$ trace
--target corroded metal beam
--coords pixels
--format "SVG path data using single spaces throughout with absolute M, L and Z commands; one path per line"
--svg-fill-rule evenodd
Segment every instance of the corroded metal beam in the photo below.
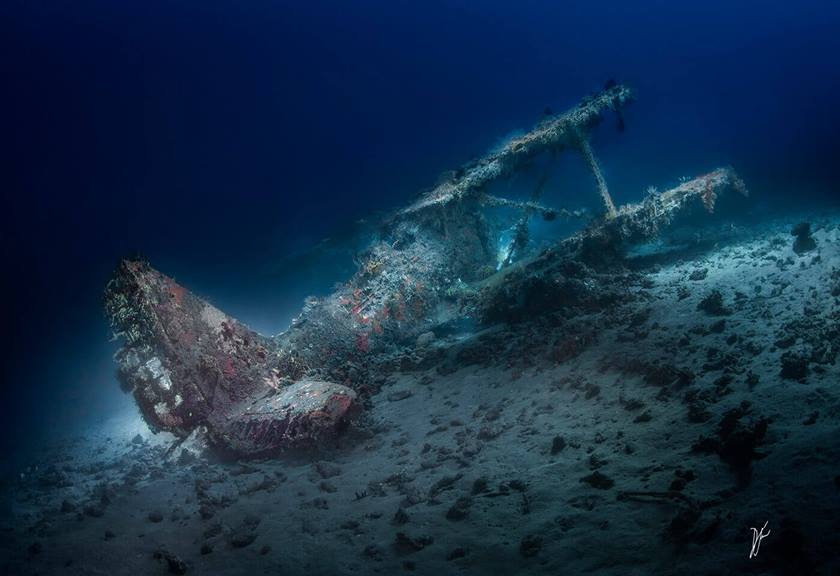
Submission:
M 731 167 L 717 169 L 693 179 L 688 180 L 671 189 L 658 193 L 648 195 L 644 201 L 625 205 L 616 211 L 615 216 L 598 225 L 592 226 L 567 241 L 572 243 L 594 238 L 607 239 L 611 242 L 625 242 L 642 241 L 655 237 L 663 227 L 670 223 L 676 215 L 692 204 L 700 204 L 708 213 L 714 213 L 716 201 L 719 195 L 731 189 L 743 196 L 748 196 L 748 190 L 743 181 Z
M 615 217 L 617 213 L 613 200 L 610 194 L 605 180 L 596 157 L 592 148 L 586 135 L 577 133 L 577 145 L 587 164 L 587 166 L 594 177 L 599 195 L 604 207 L 605 217 L 609 219 Z
M 463 166 L 455 172 L 453 178 L 439 184 L 410 205 L 399 212 L 400 216 L 407 216 L 423 210 L 474 197 L 483 191 L 488 184 L 511 173 L 535 156 L 545 151 L 561 149 L 565 147 L 579 147 L 582 140 L 591 153 L 585 134 L 593 127 L 599 123 L 604 113 L 611 110 L 618 112 L 633 100 L 633 92 L 625 85 L 615 85 L 595 96 L 587 99 L 566 112 L 543 122 L 526 134 L 512 139 L 498 150 Z
M 605 285 L 598 285 L 598 272 L 590 268 L 586 274 L 580 274 L 588 265 L 609 270 L 616 256 L 620 257 L 623 248 L 653 239 L 680 214 L 696 209 L 713 213 L 719 195 L 732 191 L 744 196 L 748 195 L 745 184 L 732 168 L 719 168 L 661 193 L 649 195 L 644 201 L 621 206 L 614 217 L 597 219 L 584 229 L 536 255 L 525 259 L 474 285 L 463 306 L 472 316 L 485 323 L 517 320 L 533 316 L 536 310 L 543 314 L 570 307 L 602 309 L 614 296 L 611 275 L 604 275 Z

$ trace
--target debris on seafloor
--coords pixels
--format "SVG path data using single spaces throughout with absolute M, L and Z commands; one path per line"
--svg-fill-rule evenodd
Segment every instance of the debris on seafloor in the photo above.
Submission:
M 795 237 L 793 247 L 794 253 L 801 254 L 816 249 L 816 242 L 812 235 L 810 222 L 801 222 L 791 230 L 791 235 Z
M 427 346 L 434 329 L 468 315 L 487 325 L 529 312 L 521 304 L 550 278 L 551 291 L 539 302 L 555 308 L 575 299 L 588 298 L 597 306 L 608 305 L 609 299 L 593 296 L 592 281 L 582 282 L 574 272 L 619 261 L 624 247 L 653 238 L 680 213 L 698 205 L 713 213 L 717 196 L 730 189 L 746 195 L 746 187 L 731 168 L 721 168 L 635 203 L 616 208 L 589 142 L 589 133 L 609 110 L 618 113 L 632 100 L 632 92 L 624 85 L 613 85 L 561 115 L 548 117 L 536 127 L 488 155 L 461 167 L 442 183 L 390 217 L 354 276 L 324 299 L 309 298 L 301 314 L 287 331 L 273 337 L 262 336 L 139 260 L 123 260 L 105 291 L 106 312 L 116 333 L 126 341 L 116 357 L 120 382 L 135 398 L 147 423 L 155 430 L 168 430 L 183 439 L 201 427 L 211 445 L 245 457 L 312 445 L 335 434 L 366 395 L 372 392 L 394 361 L 394 349 Z M 580 152 L 594 178 L 604 212 L 581 231 L 536 255 L 527 255 L 529 217 L 539 213 L 546 221 L 573 214 L 540 204 L 547 173 L 527 202 L 489 195 L 488 185 L 529 165 L 538 154 L 556 154 L 568 148 Z M 494 224 L 486 209 L 500 206 L 522 212 L 515 225 L 513 247 L 501 258 L 493 240 Z

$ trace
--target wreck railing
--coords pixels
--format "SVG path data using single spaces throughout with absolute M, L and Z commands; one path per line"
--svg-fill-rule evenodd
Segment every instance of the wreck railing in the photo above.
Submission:
M 509 141 L 500 149 L 461 167 L 452 179 L 440 184 L 397 214 L 404 217 L 429 208 L 469 198 L 477 198 L 491 182 L 512 173 L 526 162 L 542 152 L 567 148 L 577 149 L 582 153 L 593 176 L 607 215 L 614 217 L 616 210 L 606 184 L 588 140 L 588 131 L 599 123 L 604 112 L 612 110 L 618 112 L 633 100 L 633 92 L 625 85 L 615 85 L 586 100 L 564 113 L 546 120 L 527 133 Z

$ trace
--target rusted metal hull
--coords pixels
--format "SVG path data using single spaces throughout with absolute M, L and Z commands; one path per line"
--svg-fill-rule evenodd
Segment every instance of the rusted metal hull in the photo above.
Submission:
M 106 290 L 106 310 L 115 328 L 125 339 L 125 346 L 117 353 L 118 377 L 124 389 L 132 393 L 145 419 L 153 429 L 170 431 L 184 438 L 200 425 L 207 428 L 212 443 L 245 455 L 263 453 L 315 443 L 334 432 L 354 405 L 356 393 L 348 387 L 332 383 L 302 381 L 290 385 L 284 381 L 278 368 L 277 344 L 274 340 L 256 333 L 142 261 L 127 260 L 122 262 Z

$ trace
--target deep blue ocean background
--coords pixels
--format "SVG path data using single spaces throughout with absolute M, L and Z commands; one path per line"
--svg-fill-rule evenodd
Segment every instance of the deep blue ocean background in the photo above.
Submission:
M 720 165 L 735 165 L 753 192 L 755 217 L 836 205 L 840 134 L 840 3 L 826 1 L 482 2 L 112 2 L 7 0 L 0 5 L 0 48 L 2 55 L 4 354 L 2 396 L 3 450 L 18 452 L 45 434 L 60 435 L 133 404 L 116 384 L 107 327 L 101 312 L 101 290 L 120 257 L 142 252 L 157 267 L 257 329 L 272 334 L 286 327 L 308 293 L 323 293 L 351 271 L 347 254 L 338 251 L 358 220 L 404 203 L 446 171 L 487 150 L 507 134 L 537 122 L 547 106 L 559 112 L 613 78 L 637 89 L 638 100 L 628 111 L 623 135 L 605 126 L 596 130 L 594 143 L 617 201 L 639 199 L 648 185 L 664 186 Z M 575 207 L 592 202 L 591 182 L 573 157 L 546 195 L 546 203 Z M 325 237 L 340 238 L 322 250 L 309 250 Z

